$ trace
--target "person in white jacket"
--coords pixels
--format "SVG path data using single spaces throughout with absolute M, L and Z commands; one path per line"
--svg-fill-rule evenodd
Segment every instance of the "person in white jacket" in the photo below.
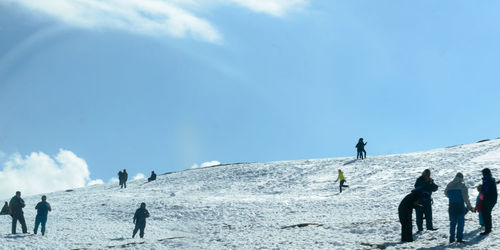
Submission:
M 449 211 L 450 229 L 450 236 L 449 240 L 451 243 L 455 242 L 455 234 L 457 242 L 463 243 L 463 236 L 464 224 L 465 220 L 464 217 L 466 213 L 466 209 L 470 211 L 474 211 L 469 199 L 468 192 L 467 188 L 464 182 L 464 178 L 463 174 L 459 172 L 455 177 L 446 187 L 444 193 L 448 197 L 449 201 L 449 206 L 448 213 Z

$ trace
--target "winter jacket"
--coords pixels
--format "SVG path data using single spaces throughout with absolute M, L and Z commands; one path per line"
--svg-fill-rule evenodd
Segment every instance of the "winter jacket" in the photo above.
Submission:
M 134 215 L 133 220 L 136 224 L 142 224 L 146 222 L 146 218 L 150 217 L 150 215 L 147 209 L 143 208 L 138 208 L 140 209 L 137 209 Z
M 360 143 L 359 141 L 355 147 L 359 150 L 364 150 L 364 146 L 368 143 L 364 143 L 360 141 Z
M 496 182 L 494 178 L 490 176 L 484 176 L 483 178 L 482 189 L 480 193 L 484 196 L 483 202 L 486 204 L 493 205 L 497 203 L 497 195 L 498 197 Z
M 23 212 L 22 208 L 26 207 L 25 206 L 24 200 L 21 198 L 17 198 L 19 197 L 15 196 L 10 200 L 9 204 L 9 208 L 12 215 L 18 215 L 23 214 Z
M 41 201 L 43 202 L 39 202 L 35 207 L 36 210 L 37 208 L 37 216 L 42 216 L 46 217 L 47 216 L 49 211 L 51 211 L 51 207 L 49 203 L 45 201 Z
M 470 202 L 468 194 L 468 190 L 463 180 L 463 178 L 457 176 L 447 185 L 444 191 L 445 195 L 449 198 L 449 202 L 450 206 L 458 206 L 455 204 L 459 204 L 463 206 L 464 202 L 469 210 L 473 210 L 472 206 Z
M 424 176 L 420 176 L 416 181 L 414 187 L 425 193 L 428 193 L 430 198 L 432 192 L 438 191 L 438 187 L 433 181 L 432 184 L 428 182 Z
M 341 180 L 342 182 L 342 180 L 346 181 L 346 177 L 345 179 L 343 172 L 339 172 L 338 177 L 336 181 Z
M 420 193 L 412 191 L 411 193 L 406 196 L 405 197 L 401 202 L 398 208 L 398 211 L 400 215 L 405 214 L 411 214 L 413 209 L 416 207 L 415 202 L 417 201 L 422 197 Z

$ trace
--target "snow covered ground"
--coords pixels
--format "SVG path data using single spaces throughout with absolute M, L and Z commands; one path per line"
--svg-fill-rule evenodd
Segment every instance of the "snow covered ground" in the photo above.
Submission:
M 480 169 L 491 167 L 494 177 L 500 177 L 500 139 L 485 142 L 415 153 L 370 157 L 362 161 L 353 161 L 353 157 L 343 158 L 225 165 L 216 167 L 196 169 L 159 176 L 156 182 L 148 183 L 144 180 L 130 181 L 126 189 L 121 189 L 116 185 L 104 184 L 79 189 L 69 192 L 62 191 L 46 194 L 54 210 L 49 214 L 46 236 L 36 235 L 10 235 L 10 216 L 0 216 L 0 247 L 6 249 L 101 249 L 105 248 L 186 249 L 441 249 L 453 248 L 478 249 L 500 249 L 500 208 L 496 206 L 493 212 L 494 231 L 488 237 L 480 237 L 477 214 L 466 214 L 465 237 L 467 244 L 448 244 L 448 229 L 447 200 L 443 193 L 444 188 L 453 178 L 457 171 L 464 173 L 466 183 L 470 189 L 470 198 L 473 203 L 478 192 L 473 188 L 480 183 L 481 176 Z M 427 231 L 415 236 L 416 242 L 400 244 L 400 225 L 397 218 L 397 208 L 402 198 L 412 190 L 415 180 L 425 168 L 431 169 L 433 178 L 440 188 L 433 196 L 434 225 L 438 231 Z M 144 239 L 131 239 L 133 227 L 132 217 L 141 202 L 146 202 L 151 216 L 148 220 Z M 40 195 L 24 197 L 26 202 L 25 215 L 30 232 L 33 227 L 35 212 L 34 206 L 40 200 Z M 338 184 L 333 182 L 337 177 L 337 169 L 343 169 L 350 188 L 339 195 Z M 313 224 L 301 227 L 286 227 L 306 223 Z

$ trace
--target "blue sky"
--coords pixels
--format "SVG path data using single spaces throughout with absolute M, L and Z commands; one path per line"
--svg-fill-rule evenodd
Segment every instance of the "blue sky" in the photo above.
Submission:
M 359 137 L 366 138 L 368 155 L 403 153 L 474 142 L 481 139 L 498 137 L 500 97 L 498 61 L 500 57 L 500 28 L 499 3 L 495 1 L 306 1 L 179 0 L 109 1 L 104 5 L 97 0 L 81 1 L 57 0 L 46 2 L 0 0 L 0 145 L 1 157 L 7 160 L 12 155 L 26 156 L 38 151 L 55 158 L 61 148 L 86 161 L 92 179 L 109 179 L 125 167 L 131 175 L 138 173 L 177 171 L 208 161 L 227 163 L 355 156 L 355 145 Z

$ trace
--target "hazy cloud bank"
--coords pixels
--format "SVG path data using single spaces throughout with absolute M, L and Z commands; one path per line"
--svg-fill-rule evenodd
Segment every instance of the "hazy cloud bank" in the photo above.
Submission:
M 32 153 L 23 157 L 19 154 L 14 154 L 10 156 L 4 156 L 0 168 L 0 197 L 6 198 L 14 195 L 15 191 L 21 191 L 23 195 L 46 193 L 66 189 L 83 187 L 89 185 L 102 184 L 103 180 L 91 180 L 87 164 L 84 159 L 80 158 L 71 151 L 61 149 L 56 156 L 52 157 L 42 152 Z
M 221 163 L 217 161 L 211 161 L 209 162 L 205 162 L 200 165 L 196 164 L 193 164 L 191 168 L 193 169 L 196 168 L 202 168 L 214 166 L 222 164 Z
M 304 6 L 308 0 L 198 0 L 109 0 L 105 1 L 97 0 L 46 0 L 42 1 L 22 0 L 3 0 L 3 2 L 14 4 L 51 17 L 63 23 L 74 26 L 91 29 L 118 29 L 140 34 L 155 35 L 167 35 L 175 37 L 191 37 L 202 40 L 216 43 L 220 41 L 222 36 L 211 22 L 200 16 L 200 13 L 206 13 L 221 6 L 239 6 L 257 12 L 278 17 L 284 16 L 288 11 Z

